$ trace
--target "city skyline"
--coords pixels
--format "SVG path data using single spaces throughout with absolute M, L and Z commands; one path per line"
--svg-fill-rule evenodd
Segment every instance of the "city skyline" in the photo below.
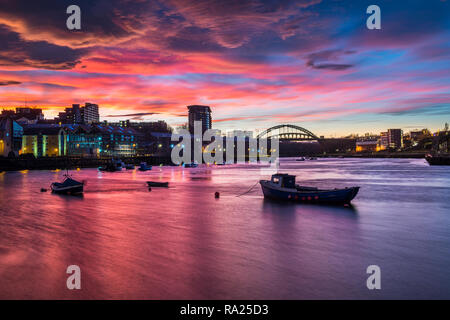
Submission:
M 81 31 L 70 31 L 65 28 L 67 1 L 43 1 L 38 4 L 7 1 L 0 11 L 0 38 L 4 44 L 0 56 L 0 106 L 13 107 L 28 105 L 43 108 L 47 118 L 55 117 L 74 103 L 90 101 L 99 105 L 101 119 L 111 121 L 129 119 L 135 121 L 166 120 L 172 127 L 186 122 L 186 106 L 196 104 L 212 106 L 213 114 L 213 127 L 224 131 L 237 129 L 260 130 L 284 123 L 300 124 L 318 135 L 337 136 L 369 132 L 378 133 L 390 128 L 399 128 L 405 131 L 424 128 L 434 131 L 442 129 L 450 112 L 450 74 L 447 69 L 450 64 L 450 1 L 412 1 L 407 4 L 378 1 L 382 14 L 382 30 L 366 29 L 366 7 L 372 3 L 365 1 L 354 3 L 310 0 L 303 1 L 260 2 L 256 1 L 242 2 L 197 1 L 195 6 L 186 1 L 141 2 L 99 1 L 94 5 L 86 1 L 78 1 L 82 14 Z

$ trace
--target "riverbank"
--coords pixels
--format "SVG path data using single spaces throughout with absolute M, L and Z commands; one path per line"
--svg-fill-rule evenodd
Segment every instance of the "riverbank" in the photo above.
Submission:
M 39 158 L 27 157 L 20 157 L 18 158 L 0 158 L 0 171 L 40 170 L 68 169 L 81 168 L 96 168 L 107 165 L 111 160 L 111 157 L 99 158 L 67 157 L 43 157 Z M 320 155 L 315 155 L 319 158 L 406 158 L 425 159 L 426 151 L 421 152 L 388 152 L 366 153 L 343 153 Z M 124 163 L 138 165 L 142 162 L 146 162 L 151 165 L 173 165 L 170 157 L 146 156 L 132 157 L 120 158 Z M 282 156 L 279 158 L 287 158 Z
M 317 157 L 324 158 L 404 158 L 425 159 L 425 155 L 429 153 L 429 151 L 423 151 L 421 152 L 387 152 L 365 153 L 341 153 L 321 155 L 317 155 Z
M 18 158 L 0 158 L 0 171 L 40 170 L 68 169 L 81 168 L 96 168 L 108 164 L 111 160 L 111 158 L 94 158 L 72 157 L 53 157 L 31 158 L 20 157 Z M 137 165 L 143 162 L 153 165 L 171 165 L 172 163 L 170 157 L 164 157 L 150 156 L 146 157 L 138 157 L 120 158 L 125 163 Z

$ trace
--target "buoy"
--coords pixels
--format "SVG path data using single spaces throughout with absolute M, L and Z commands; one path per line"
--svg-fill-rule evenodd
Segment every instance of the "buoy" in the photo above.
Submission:
M 219 198 L 220 197 L 220 193 L 219 192 L 215 192 L 215 198 Z
M 43 188 L 42 187 L 40 191 L 43 192 L 47 192 L 47 189 Z

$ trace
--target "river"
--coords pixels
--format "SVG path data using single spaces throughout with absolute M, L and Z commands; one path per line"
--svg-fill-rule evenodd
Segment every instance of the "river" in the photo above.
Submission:
M 128 171 L 112 173 L 86 169 L 71 172 L 74 178 L 86 182 L 84 197 L 60 196 L 39 190 L 63 178 L 64 171 L 29 171 L 0 173 L 0 299 L 311 299 L 450 299 L 450 167 L 430 166 L 422 159 L 321 159 L 314 161 L 297 162 L 292 159 L 281 159 L 279 171 L 297 175 L 297 181 L 304 185 L 326 187 L 361 186 L 352 207 L 344 207 L 277 203 L 263 198 L 258 180 L 269 178 L 274 169 L 252 164 L 190 168 L 170 167 L 155 167 L 150 172 Z M 366 269 L 369 265 L 378 265 L 381 271 L 381 290 L 368 290 Z M 81 290 L 67 290 L 68 265 L 78 265 L 81 270 Z M 168 189 L 146 189 L 146 180 L 171 182 Z M 220 198 L 214 198 L 215 191 L 220 192 Z

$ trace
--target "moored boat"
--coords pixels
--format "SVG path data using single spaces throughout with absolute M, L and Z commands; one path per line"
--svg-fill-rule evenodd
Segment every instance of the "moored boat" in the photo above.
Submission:
M 121 171 L 124 166 L 125 168 L 125 165 L 120 159 L 116 160 L 113 158 L 106 166 L 102 166 L 98 168 L 99 171 L 103 171 L 112 172 Z
M 426 161 L 430 164 L 428 165 L 450 165 L 450 155 L 435 155 L 427 154 L 425 157 Z
M 152 166 L 151 165 L 147 165 L 147 163 L 145 162 L 143 162 L 140 164 L 139 171 L 147 171 L 152 170 Z
M 120 171 L 121 169 L 120 167 L 120 169 L 115 165 L 113 163 L 109 163 L 105 166 L 102 166 L 97 169 L 100 171 L 113 172 Z
M 169 182 L 161 182 L 151 181 L 147 181 L 147 185 L 150 187 L 167 187 L 169 186 Z
M 183 164 L 183 167 L 188 168 L 194 168 L 198 167 L 198 164 L 196 163 L 187 163 Z
M 301 158 L 297 158 L 296 161 L 305 161 L 305 158 L 303 157 L 299 157 Z
M 320 189 L 313 187 L 308 187 L 297 185 L 295 182 L 295 176 L 287 174 L 273 174 L 271 180 L 259 180 L 265 197 L 278 200 L 308 203 L 329 204 L 335 203 L 348 204 L 354 199 L 361 187 L 348 187 L 340 189 Z
M 125 164 L 126 171 L 127 170 L 134 170 L 135 169 L 135 165 L 133 164 Z
M 77 181 L 73 179 L 67 174 L 65 174 L 65 180 L 61 183 L 55 182 L 51 184 L 51 188 L 53 193 L 62 194 L 79 194 L 83 193 L 84 189 L 84 183 L 82 182 Z

